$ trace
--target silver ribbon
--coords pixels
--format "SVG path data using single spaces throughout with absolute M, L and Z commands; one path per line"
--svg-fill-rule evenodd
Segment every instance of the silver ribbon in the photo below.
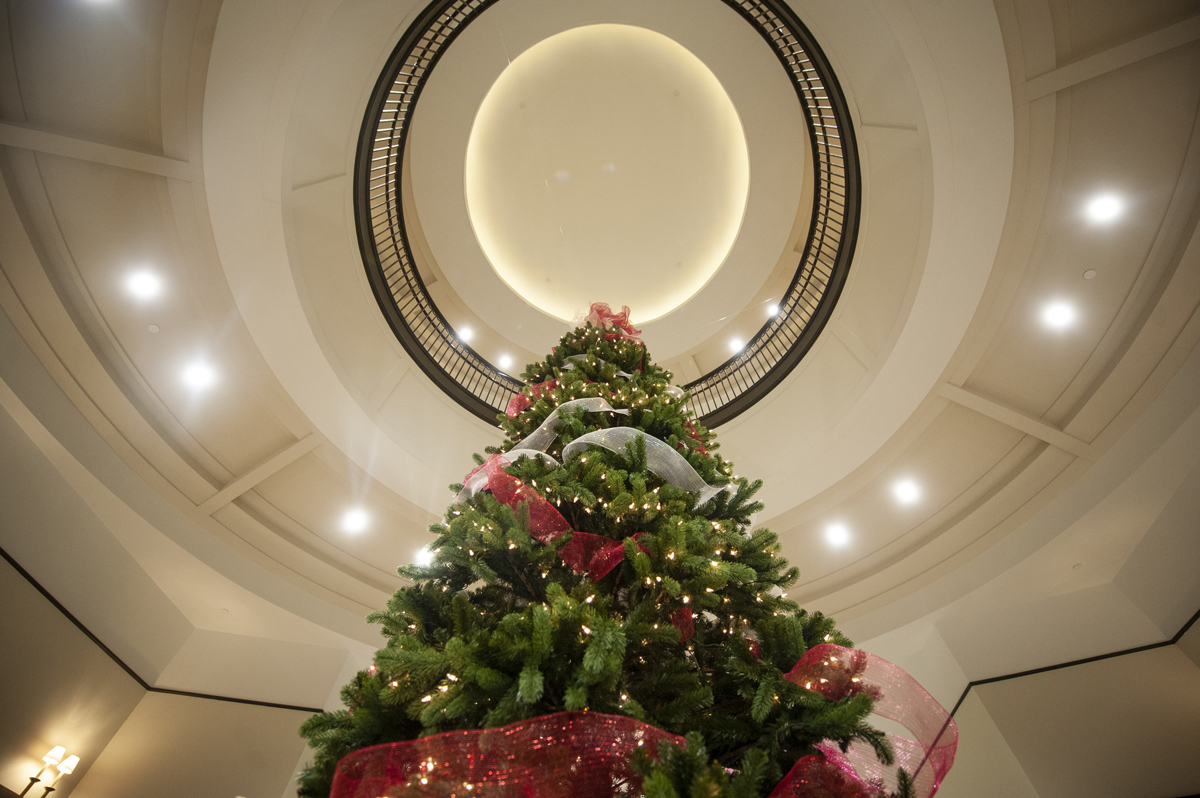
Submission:
M 627 444 L 640 437 L 645 441 L 647 464 L 649 469 L 673 486 L 699 494 L 698 506 L 702 506 L 723 491 L 734 493 L 737 488 L 732 484 L 718 488 L 706 483 L 691 464 L 670 445 L 641 431 L 628 427 L 619 427 L 591 432 L 577 438 L 565 447 L 562 454 L 565 463 L 574 453 L 586 451 L 588 445 L 596 445 L 619 454 L 625 454 Z
M 464 502 L 486 487 L 488 483 L 488 477 L 486 469 L 481 465 L 467 480 L 455 498 L 456 503 Z M 552 467 L 556 467 L 560 465 L 553 457 L 541 451 L 530 449 L 523 449 L 519 448 L 495 455 L 508 464 L 512 464 L 521 457 L 528 457 L 541 459 Z
M 537 429 L 517 444 L 517 448 L 544 451 L 555 439 L 557 430 L 561 423 L 560 413 L 571 412 L 581 408 L 589 412 L 612 412 L 629 416 L 629 409 L 615 409 L 605 399 L 598 397 L 586 397 L 565 402 L 555 409 Z

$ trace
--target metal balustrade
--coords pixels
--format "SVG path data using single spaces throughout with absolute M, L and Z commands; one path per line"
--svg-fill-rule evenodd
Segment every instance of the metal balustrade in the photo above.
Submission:
M 810 135 L 815 180 L 812 216 L 808 238 L 792 280 L 778 310 L 737 355 L 684 388 L 691 393 L 690 407 L 706 426 L 713 427 L 745 411 L 786 377 L 810 348 L 829 317 L 847 276 L 857 236 L 860 184 L 855 141 L 848 110 L 834 74 L 809 32 L 781 0 L 720 0 L 740 13 L 774 50 L 795 88 Z M 362 126 L 355 177 L 356 218 L 362 255 L 376 298 L 395 334 L 420 368 L 458 403 L 490 423 L 524 384 L 497 369 L 457 337 L 426 291 L 409 246 L 400 198 L 401 173 L 410 120 L 428 75 L 454 38 L 479 14 L 498 0 L 438 0 L 429 4 L 401 39 L 376 85 Z

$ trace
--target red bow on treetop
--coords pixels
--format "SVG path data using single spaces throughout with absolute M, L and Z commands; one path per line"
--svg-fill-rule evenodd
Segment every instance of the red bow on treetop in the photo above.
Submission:
M 593 303 L 584 321 L 591 326 L 607 328 L 612 327 L 618 329 L 623 337 L 636 338 L 642 331 L 633 327 L 629 320 L 630 310 L 627 306 L 622 306 L 622 313 L 615 314 L 607 303 Z

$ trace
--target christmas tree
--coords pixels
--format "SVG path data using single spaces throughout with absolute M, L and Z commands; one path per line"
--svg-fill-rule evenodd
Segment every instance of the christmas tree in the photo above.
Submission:
M 808 650 L 825 643 L 852 646 L 830 620 L 785 598 L 799 571 L 782 558 L 776 534 L 750 526 L 760 482 L 739 477 L 719 453 L 715 435 L 694 420 L 670 373 L 655 365 L 627 319 L 597 304 L 587 324 L 565 335 L 546 360 L 525 368 L 526 387 L 501 419 L 506 440 L 477 461 L 434 533 L 432 564 L 399 569 L 412 584 L 397 590 L 385 610 L 372 615 L 387 641 L 370 667 L 342 689 L 347 710 L 314 715 L 300 730 L 318 753 L 301 780 L 300 796 L 326 798 L 339 759 L 360 748 L 458 730 L 492 728 L 555 713 L 579 711 L 631 718 L 687 740 L 687 746 L 662 745 L 660 757 L 640 755 L 634 766 L 645 778 L 642 791 L 653 798 L 765 795 L 823 740 L 844 750 L 854 742 L 890 765 L 893 753 L 885 735 L 865 722 L 878 695 L 860 682 L 854 665 L 837 671 L 846 683 L 834 699 L 785 677 Z M 811 795 L 867 795 L 837 773 L 826 773 Z M 908 773 L 891 783 L 906 794 Z

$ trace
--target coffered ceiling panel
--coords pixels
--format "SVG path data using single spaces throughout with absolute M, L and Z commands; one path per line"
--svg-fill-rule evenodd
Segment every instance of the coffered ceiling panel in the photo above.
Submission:
M 55 2 L 11 4 L 8 22 L 13 66 L 20 83 L 20 97 L 8 97 L 4 113 L 6 121 L 15 121 L 63 134 L 154 153 L 162 153 L 162 131 L 159 112 L 161 47 L 166 5 L 148 1 L 124 3 L 117 14 L 100 7 L 59 1 Z

